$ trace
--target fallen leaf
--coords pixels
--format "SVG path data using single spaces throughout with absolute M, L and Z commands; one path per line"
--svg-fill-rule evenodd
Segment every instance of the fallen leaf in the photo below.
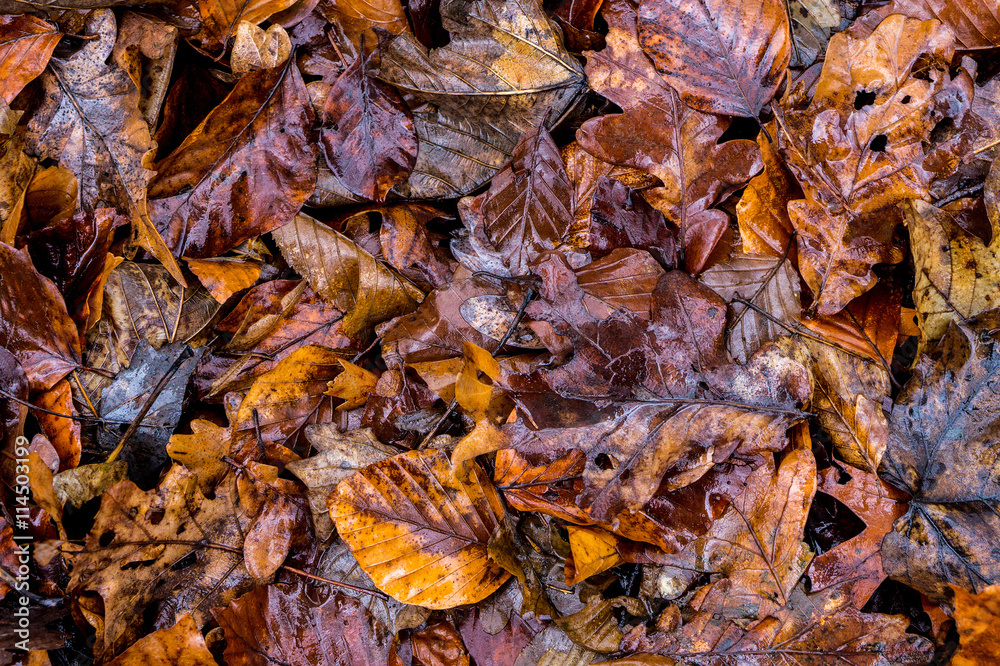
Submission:
M 376 439 L 371 429 L 361 429 L 342 433 L 332 424 L 307 425 L 305 431 L 308 441 L 319 453 L 305 459 L 289 463 L 286 468 L 306 485 L 317 537 L 321 541 L 328 541 L 334 529 L 326 499 L 336 488 L 340 482 L 350 477 L 355 473 L 398 453 L 398 449 L 383 444 Z
M 374 325 L 390 318 L 412 311 L 423 298 L 422 292 L 344 235 L 304 215 L 297 215 L 294 221 L 275 231 L 272 235 L 290 263 L 303 275 L 318 294 L 346 314 L 341 324 L 343 333 L 352 339 L 365 338 Z
M 177 257 L 208 258 L 218 256 L 246 240 L 274 230 L 292 220 L 315 187 L 317 150 L 311 136 L 314 118 L 303 80 L 292 58 L 283 67 L 246 74 L 223 100 L 169 156 L 157 163 L 157 174 L 149 184 L 150 214 L 167 244 Z
M 0 88 L 4 102 L 9 105 L 26 85 L 42 73 L 62 35 L 55 26 L 41 19 L 26 14 L 18 16 L 5 15 L 0 22 Z
M 83 465 L 57 473 L 53 479 L 53 489 L 62 505 L 69 503 L 75 508 L 79 508 L 94 498 L 99 497 L 109 488 L 126 479 L 128 466 L 124 461 L 118 460 L 112 463 L 97 463 Z
M 295 5 L 295 0 L 255 0 L 244 2 L 233 0 L 199 0 L 197 4 L 203 23 L 202 30 L 199 34 L 204 45 L 209 47 L 221 44 L 224 47 L 228 39 L 234 36 L 241 21 L 245 21 L 255 26 L 277 13 Z
M 391 639 L 385 627 L 374 620 L 358 601 L 337 592 L 321 595 L 321 603 L 307 597 L 305 591 L 291 586 L 278 584 L 258 587 L 212 613 L 225 632 L 227 646 L 224 655 L 227 663 L 262 665 L 278 662 L 291 666 L 336 665 L 348 663 L 359 666 L 383 666 L 386 662 Z
M 743 184 L 762 167 L 756 143 L 746 140 L 719 142 L 727 127 L 722 119 L 688 108 L 648 60 L 640 47 L 636 31 L 636 10 L 628 0 L 619 0 L 602 12 L 609 24 L 607 47 L 599 53 L 588 53 L 587 72 L 591 87 L 624 109 L 624 113 L 587 120 L 578 132 L 577 139 L 585 149 L 604 161 L 640 169 L 659 178 L 664 186 L 646 193 L 650 203 L 680 227 L 686 269 L 699 273 L 729 222 L 724 212 L 710 209 L 727 192 Z
M 56 287 L 36 271 L 26 250 L 18 251 L 0 242 L 0 344 L 16 356 L 33 390 L 48 390 L 69 373 L 80 366 L 80 344 L 76 328 Z
M 77 53 L 64 60 L 55 60 L 42 79 L 46 100 L 28 124 L 27 145 L 37 157 L 54 159 L 71 169 L 78 179 L 80 203 L 84 213 L 98 208 L 119 206 L 128 210 L 137 243 L 155 256 L 178 282 L 185 284 L 181 271 L 150 218 L 147 208 L 147 188 L 154 173 L 151 169 L 154 145 L 148 127 L 139 110 L 139 91 L 127 73 L 115 65 L 106 64 L 115 44 L 118 23 L 110 10 L 96 10 L 87 19 L 88 34 L 97 38 L 87 42 Z
M 913 496 L 908 513 L 898 520 L 882 544 L 883 567 L 889 575 L 925 593 L 931 599 L 947 598 L 949 583 L 977 592 L 1000 578 L 996 554 L 1000 539 L 996 508 L 998 488 L 990 466 L 1000 412 L 996 407 L 1000 347 L 995 336 L 1000 323 L 1000 312 L 992 310 L 966 323 L 952 323 L 934 349 L 917 360 L 912 377 L 896 400 L 890 421 L 889 443 L 879 473 L 888 482 Z
M 678 241 L 676 229 L 668 225 L 662 214 L 651 206 L 640 193 L 607 176 L 601 176 L 594 187 L 591 199 L 592 203 L 589 212 L 589 249 L 595 260 L 605 256 L 617 249 L 634 248 L 648 251 L 664 268 L 671 269 L 678 266 Z
M 410 638 L 415 662 L 421 666 L 469 666 L 470 659 L 458 632 L 450 622 L 440 622 L 413 633 Z
M 515 3 L 508 0 L 443 0 L 440 5 L 441 23 L 452 35 L 447 47 L 428 50 L 411 34 L 403 32 L 379 50 L 381 59 L 378 77 L 427 105 L 414 108 L 414 121 L 420 142 L 413 174 L 398 190 L 408 198 L 440 198 L 466 194 L 482 185 L 509 161 L 520 137 L 544 123 L 550 127 L 573 103 L 584 87 L 581 67 L 565 48 L 538 0 Z
M 642 0 L 638 14 L 639 37 L 643 48 L 669 84 L 679 91 L 685 102 L 704 112 L 757 118 L 783 81 L 791 54 L 788 16 L 780 0 L 765 0 L 754 6 L 722 0 Z
M 977 594 L 971 594 L 959 586 L 953 586 L 955 609 L 954 613 L 959 636 L 960 648 L 950 662 L 956 666 L 975 666 L 988 663 L 1000 657 L 1000 645 L 996 644 L 995 630 L 1000 612 L 997 596 L 1000 589 L 996 586 L 987 587 Z
M 222 459 L 229 452 L 231 432 L 210 421 L 196 418 L 189 423 L 193 434 L 173 434 L 166 446 L 166 453 L 172 459 L 180 463 L 197 477 L 201 491 L 206 494 L 212 491 L 230 468 Z
M 328 5 L 323 6 L 322 11 L 344 31 L 347 41 L 359 51 L 373 49 L 379 40 L 375 29 L 383 30 L 393 35 L 407 33 L 409 28 L 407 14 L 400 0 L 336 0 Z M 411 12 L 416 10 L 416 5 L 408 3 Z
M 141 666 L 149 664 L 183 664 L 187 666 L 210 666 L 216 663 L 206 644 L 201 632 L 190 615 L 183 615 L 172 628 L 161 629 L 141 638 L 127 650 L 110 662 L 108 666 Z
M 224 304 L 234 294 L 254 286 L 261 274 L 261 265 L 255 262 L 224 258 L 215 259 L 187 259 L 185 263 L 191 271 L 219 304 Z
M 328 501 L 331 515 L 341 536 L 378 587 L 400 601 L 430 608 L 448 608 L 480 600 L 493 593 L 510 575 L 486 557 L 486 547 L 503 514 L 498 495 L 481 470 L 475 470 L 467 484 L 454 478 L 447 455 L 438 450 L 424 450 L 401 454 L 370 466 L 341 482 Z
M 763 172 L 751 179 L 736 207 L 738 222 L 744 250 L 747 254 L 760 254 L 778 257 L 785 256 L 790 246 L 795 247 L 791 240 L 793 224 L 789 216 L 787 206 L 790 201 L 797 198 L 798 185 L 785 166 L 774 142 L 761 132 L 757 140 L 763 164 Z M 769 134 L 776 131 L 775 124 L 768 124 Z M 811 0 L 820 4 L 831 0 Z
M 233 73 L 240 76 L 252 71 L 271 69 L 283 64 L 291 53 L 292 45 L 287 32 L 279 25 L 273 24 L 265 31 L 258 26 L 246 20 L 241 20 L 236 29 L 230 60 Z
M 323 154 L 332 173 L 350 192 L 365 199 L 383 201 L 392 187 L 407 179 L 417 159 L 418 138 L 411 114 L 398 92 L 391 86 L 368 75 L 366 69 L 368 58 L 360 55 L 340 75 L 330 88 L 322 110 L 320 138 Z
M 59 457 L 59 471 L 74 468 L 80 463 L 82 450 L 81 429 L 79 421 L 69 417 L 78 415 L 72 399 L 72 387 L 67 379 L 60 381 L 51 389 L 40 395 L 35 404 L 51 413 L 37 412 L 35 416 Z M 64 414 L 68 417 L 61 417 L 56 414 Z
M 921 201 L 913 201 L 905 207 L 910 234 L 915 269 L 914 300 L 925 347 L 942 337 L 951 322 L 970 318 L 999 305 L 998 294 L 1000 287 L 1000 234 L 997 226 L 1000 222 L 995 196 L 990 194 L 991 206 L 987 209 L 992 212 L 993 243 L 988 245 L 957 227 L 952 214 Z M 1000 168 L 993 168 L 990 177 L 990 192 L 1000 184 Z
M 992 0 L 980 2 L 973 0 L 952 0 L 948 2 L 941 2 L 937 0 L 893 0 L 888 10 L 891 14 L 900 14 L 924 20 L 937 19 L 954 33 L 959 46 L 968 49 L 986 49 L 1000 45 L 1000 7 Z
M 571 558 L 566 559 L 566 584 L 572 586 L 590 577 L 612 568 L 621 562 L 621 558 L 617 550 L 617 539 L 612 535 L 600 529 L 586 528 L 574 526 L 567 526 L 569 544 L 571 549 Z

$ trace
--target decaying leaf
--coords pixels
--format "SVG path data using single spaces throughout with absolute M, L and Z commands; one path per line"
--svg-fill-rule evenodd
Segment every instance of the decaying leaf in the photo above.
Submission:
M 997 505 L 999 489 L 991 468 L 1000 412 L 996 405 L 1000 392 L 998 386 L 1000 311 L 992 310 L 966 323 L 952 323 L 936 347 L 917 361 L 912 379 L 897 398 L 890 421 L 889 443 L 879 474 L 891 484 L 912 495 L 910 509 L 895 525 L 882 544 L 883 566 L 888 574 L 934 598 L 947 597 L 949 583 L 976 592 L 1000 579 L 997 551 L 1000 546 Z
M 567 110 L 581 91 L 584 78 L 579 64 L 568 52 L 537 0 L 516 3 L 509 0 L 442 0 L 440 7 L 443 27 L 451 33 L 451 40 L 446 47 L 428 50 L 411 34 L 403 33 L 381 48 L 379 77 L 427 105 L 414 108 L 414 120 L 420 142 L 412 177 L 400 189 L 404 195 L 415 198 L 453 197 L 469 193 L 490 178 L 509 159 L 520 136 L 546 122 L 549 127 Z
M 424 450 L 401 454 L 367 467 L 341 483 L 327 502 L 338 532 L 348 544 L 361 566 L 379 588 L 401 601 L 430 608 L 448 608 L 481 600 L 497 589 L 510 575 L 486 556 L 487 545 L 504 512 L 496 491 L 481 470 L 475 470 L 468 482 L 461 482 L 453 474 L 448 456 L 439 450 Z
M 187 137 L 179 147 L 157 164 L 157 174 L 149 184 L 150 214 L 175 256 L 206 258 L 218 256 L 246 240 L 271 231 L 291 221 L 315 187 L 317 149 L 310 135 L 314 117 L 305 86 L 293 58 L 280 67 L 244 75 L 230 94 Z
M 685 102 L 702 111 L 736 116 L 757 117 L 782 82 L 790 59 L 790 40 L 788 14 L 780 0 L 764 0 L 758 3 L 732 3 L 725 0 L 643 0 L 638 13 L 639 36 L 643 48 L 671 86 L 678 90 Z
M 1000 647 L 997 643 L 995 631 L 1000 613 L 1000 604 L 997 599 L 999 590 L 996 585 L 987 587 L 977 594 L 971 594 L 962 588 L 955 585 L 953 589 L 955 597 L 955 617 L 959 634 L 960 649 L 950 662 L 956 666 L 972 666 L 988 663 L 1000 657 Z
M 152 663 L 182 663 L 188 666 L 210 666 L 216 663 L 214 658 L 208 649 L 203 636 L 190 615 L 183 615 L 172 628 L 162 629 L 142 638 L 123 653 L 110 662 L 108 666 L 140 666 Z
M 0 23 L 0 88 L 4 102 L 9 105 L 26 84 L 42 73 L 62 35 L 54 25 L 28 14 L 17 16 L 4 15 Z

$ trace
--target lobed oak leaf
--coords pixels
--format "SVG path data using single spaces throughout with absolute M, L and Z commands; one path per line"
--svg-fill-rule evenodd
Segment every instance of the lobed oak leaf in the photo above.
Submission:
M 649 202 L 680 227 L 686 267 L 691 272 L 700 272 L 728 225 L 726 213 L 710 208 L 726 193 L 742 185 L 762 167 L 755 142 L 744 140 L 719 142 L 727 124 L 720 118 L 695 111 L 687 106 L 652 65 L 640 47 L 636 31 L 636 10 L 629 0 L 621 0 L 602 11 L 609 25 L 607 47 L 601 52 L 588 54 L 587 72 L 591 87 L 624 109 L 624 113 L 587 120 L 577 133 L 577 139 L 585 149 L 604 161 L 640 169 L 660 179 L 664 186 L 647 192 Z
M 763 0 L 758 3 L 733 3 L 722 0 L 642 0 L 638 14 L 639 39 L 643 49 L 669 84 L 678 90 L 686 103 L 704 112 L 755 118 L 772 98 L 784 78 L 791 54 L 788 14 L 780 0 Z
M 566 50 L 560 35 L 547 18 L 539 1 L 515 2 L 508 0 L 444 0 L 440 6 L 442 25 L 452 36 L 447 46 L 428 50 L 410 33 L 402 33 L 380 49 L 381 61 L 377 76 L 413 98 L 419 106 L 411 104 L 419 141 L 417 160 L 410 179 L 397 189 L 409 198 L 444 198 L 467 194 L 489 180 L 510 158 L 521 136 L 544 124 L 551 127 L 584 89 L 582 68 Z
M 203 493 L 210 494 L 230 468 L 222 459 L 229 453 L 231 431 L 210 421 L 202 419 L 194 419 L 188 424 L 193 434 L 173 434 L 166 446 L 166 453 L 172 459 L 182 464 L 188 470 L 197 477 L 199 486 Z
M 932 351 L 921 356 L 914 366 L 912 377 L 896 399 L 890 422 L 889 443 L 879 471 L 881 478 L 912 496 L 909 510 L 894 526 L 881 545 L 885 572 L 936 600 L 948 597 L 948 583 L 976 592 L 1000 578 L 1000 569 L 996 566 L 998 543 L 997 504 L 1000 493 L 990 462 L 998 442 L 998 386 L 1000 311 L 991 310 L 974 319 L 952 323 Z
M 505 512 L 496 491 L 480 469 L 474 468 L 468 482 L 462 482 L 453 475 L 449 459 L 443 451 L 433 449 L 404 453 L 367 467 L 341 483 L 327 501 L 331 515 L 341 536 L 348 544 L 361 566 L 378 587 L 400 601 L 430 608 L 442 609 L 479 601 L 495 591 L 510 575 L 486 556 L 487 544 Z
M 303 81 L 293 58 L 282 67 L 247 74 L 170 155 L 157 163 L 157 175 L 149 184 L 150 214 L 168 246 L 177 257 L 211 258 L 222 254 L 246 240 L 274 230 L 292 220 L 315 187 L 317 150 L 312 137 L 314 115 Z
M 161 621 L 170 624 L 189 613 L 198 627 L 209 621 L 211 609 L 266 581 L 250 575 L 243 557 L 244 536 L 255 520 L 236 485 L 235 476 L 215 490 L 214 500 L 203 497 L 194 476 L 174 465 L 155 489 L 143 492 L 127 480 L 107 489 L 84 549 L 73 556 L 72 574 L 68 589 L 76 600 L 98 594 L 103 601 L 103 615 L 92 619 L 99 625 L 94 657 L 107 659 L 119 653 L 139 637 L 144 609 L 162 601 L 170 601 L 157 609 Z M 174 566 L 183 561 L 187 566 Z

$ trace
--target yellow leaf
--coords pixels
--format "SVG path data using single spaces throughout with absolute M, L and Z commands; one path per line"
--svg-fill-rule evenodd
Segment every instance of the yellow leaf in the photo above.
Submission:
M 617 539 L 611 534 L 603 530 L 590 528 L 567 525 L 571 555 L 565 562 L 565 575 L 567 585 L 572 586 L 592 576 L 617 566 L 622 560 L 617 550 Z
M 378 379 L 377 375 L 350 362 L 342 359 L 338 359 L 344 370 L 334 380 L 329 383 L 329 387 L 325 394 L 342 399 L 344 402 L 336 407 L 337 410 L 349 410 L 364 406 L 369 396 L 375 389 Z

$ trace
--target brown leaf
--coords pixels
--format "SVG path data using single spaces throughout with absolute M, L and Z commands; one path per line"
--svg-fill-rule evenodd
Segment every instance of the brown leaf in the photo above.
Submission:
M 423 298 L 422 292 L 344 235 L 304 215 L 297 215 L 294 221 L 275 231 L 273 236 L 288 262 L 307 279 L 315 291 L 326 300 L 346 314 L 341 325 L 344 334 L 353 339 L 364 339 L 375 324 L 390 318 L 412 311 Z
M 384 30 L 393 35 L 406 34 L 409 30 L 407 14 L 399 0 L 334 0 L 328 4 L 324 3 L 321 10 L 328 19 L 342 29 L 348 41 L 359 53 L 363 45 L 366 52 L 375 47 L 379 40 L 375 29 Z
M 418 140 L 412 117 L 402 98 L 394 88 L 366 74 L 367 57 L 359 56 L 346 69 L 331 87 L 321 114 L 320 142 L 327 164 L 334 175 L 353 194 L 370 200 L 383 201 L 391 188 L 409 177 L 417 158 Z
M 915 271 L 913 294 L 925 346 L 940 338 L 951 322 L 969 318 L 1000 305 L 1000 213 L 995 192 L 1000 185 L 1000 167 L 994 166 L 989 176 L 987 210 L 991 213 L 992 243 L 988 245 L 957 227 L 953 214 L 921 201 L 913 201 L 904 207 L 910 232 Z
M 87 19 L 88 34 L 96 37 L 67 59 L 53 62 L 48 73 L 41 77 L 46 99 L 28 124 L 27 139 L 29 149 L 40 158 L 50 158 L 70 167 L 79 180 L 79 194 L 82 211 L 89 212 L 104 207 L 121 207 L 128 211 L 137 243 L 154 255 L 181 284 L 185 284 L 181 271 L 147 213 L 147 188 L 153 175 L 151 170 L 154 145 L 148 127 L 139 110 L 139 91 L 127 73 L 117 66 L 106 64 L 116 41 L 117 26 L 114 14 L 108 10 L 96 10 Z
M 551 250 L 564 240 L 571 217 L 572 186 L 557 147 L 545 129 L 539 128 L 522 136 L 514 150 L 510 164 L 495 175 L 482 206 L 487 237 L 503 258 L 512 275 L 527 274 L 530 262 L 545 250 Z
M 727 342 L 729 352 L 736 361 L 744 363 L 763 345 L 788 334 L 788 330 L 780 324 L 791 325 L 798 321 L 800 313 L 799 286 L 794 270 L 787 260 L 758 255 L 734 254 L 730 259 L 707 270 L 700 277 L 700 281 L 710 287 L 728 303 L 730 308 L 729 328 Z M 764 316 L 744 303 L 734 302 L 737 297 L 750 302 L 770 316 Z
M 335 350 L 313 345 L 309 345 L 298 349 L 267 372 L 257 378 L 240 404 L 233 426 L 233 441 L 230 456 L 241 463 L 265 454 L 281 457 L 280 447 L 292 447 L 305 426 L 328 419 L 332 412 L 331 400 L 325 395 L 328 383 L 340 372 L 339 355 Z
M 255 284 L 261 273 L 261 266 L 256 262 L 225 258 L 213 259 L 187 259 L 185 263 L 218 303 L 223 304 L 234 294 L 249 288 Z
M 409 198 L 440 198 L 466 194 L 482 185 L 509 161 L 520 137 L 545 123 L 550 128 L 582 92 L 584 79 L 579 63 L 569 54 L 538 1 L 514 2 L 510 0 L 443 0 L 440 5 L 442 24 L 452 35 L 448 46 L 428 50 L 410 33 L 402 33 L 381 49 L 380 78 L 427 105 L 411 107 L 420 143 L 412 177 L 398 190 Z
M 578 133 L 578 140 L 584 148 L 602 160 L 643 170 L 659 178 L 664 186 L 648 193 L 646 198 L 680 227 L 686 267 L 692 272 L 700 271 L 728 224 L 728 217 L 721 211 L 710 209 L 725 193 L 743 184 L 762 167 L 756 143 L 745 139 L 719 143 L 727 124 L 718 117 L 704 114 L 687 107 L 649 61 L 641 49 L 636 32 L 635 10 L 628 0 L 620 0 L 603 11 L 610 28 L 606 48 L 598 53 L 588 53 L 587 73 L 592 87 L 625 110 L 623 114 L 599 117 L 585 122 Z
M 862 532 L 817 556 L 811 564 L 808 572 L 812 592 L 820 592 L 832 588 L 839 588 L 848 593 L 856 608 L 861 609 L 885 578 L 880 550 L 883 538 L 892 530 L 893 522 L 906 512 L 907 495 L 887 485 L 873 474 L 854 469 L 849 469 L 850 479 L 845 483 L 838 482 L 838 471 L 830 466 L 820 472 L 818 490 L 835 498 L 846 506 L 866 524 Z
M 183 664 L 187 666 L 211 666 L 217 662 L 208 649 L 200 630 L 190 615 L 184 614 L 172 628 L 161 629 L 143 637 L 122 654 L 110 662 L 108 666 L 145 666 L 151 664 Z
M 954 593 L 955 618 L 959 635 L 960 649 L 950 662 L 955 666 L 975 666 L 992 662 L 1000 657 L 1000 645 L 997 644 L 996 627 L 1000 617 L 1000 604 L 998 598 L 1000 587 L 994 586 L 987 587 L 977 594 L 972 594 L 957 586 L 951 586 Z
M 998 403 L 1000 374 L 999 310 L 993 310 L 963 324 L 952 323 L 932 352 L 921 356 L 914 368 L 912 377 L 897 398 L 891 417 L 889 443 L 879 472 L 883 479 L 913 496 L 908 513 L 898 520 L 882 544 L 883 566 L 888 574 L 938 600 L 949 596 L 948 584 L 956 584 L 975 592 L 1000 579 L 997 555 L 1000 542 L 997 505 L 1000 492 L 991 462 L 998 443 L 995 435 L 1000 427 Z
M 193 475 L 174 465 L 154 490 L 143 492 L 127 480 L 106 491 L 84 550 L 73 557 L 73 572 L 68 588 L 74 596 L 100 595 L 104 602 L 103 623 L 98 629 L 95 657 L 112 657 L 139 637 L 143 608 L 162 600 L 171 601 L 160 609 L 160 621 L 169 625 L 189 612 L 198 627 L 210 619 L 211 608 L 234 599 L 241 592 L 267 581 L 252 577 L 244 564 L 242 547 L 246 532 L 256 517 L 250 514 L 242 493 L 237 492 L 235 477 L 216 489 L 214 500 L 204 498 Z M 205 548 L 199 543 L 201 539 L 218 546 Z M 190 565 L 177 569 L 176 563 L 189 560 Z
M 308 458 L 290 463 L 285 467 L 306 485 L 317 537 L 321 541 L 328 540 L 334 529 L 327 503 L 327 497 L 336 490 L 338 484 L 364 468 L 397 454 L 399 450 L 383 444 L 376 439 L 371 429 L 354 430 L 342 434 L 333 424 L 308 425 L 305 430 L 308 441 L 319 452 Z
M 434 219 L 446 217 L 441 211 L 423 204 L 402 204 L 387 207 L 380 210 L 382 217 L 382 226 L 379 233 L 382 253 L 386 261 L 403 276 L 409 279 L 426 291 L 436 288 L 446 288 L 452 281 L 454 274 L 454 261 L 439 247 L 437 235 L 427 229 L 427 225 Z
M 72 399 L 72 390 L 69 380 L 63 379 L 57 383 L 49 390 L 39 396 L 34 404 L 52 413 L 36 412 L 35 416 L 59 457 L 59 470 L 72 469 L 80 463 L 82 448 L 80 422 L 73 419 L 59 417 L 54 414 L 61 414 L 76 416 L 77 412 Z
M 412 634 L 411 639 L 415 663 L 421 666 L 469 666 L 470 658 L 463 644 L 461 637 L 453 625 L 448 622 L 439 622 Z
M 780 0 L 764 0 L 760 4 L 732 3 L 722 0 L 643 0 L 639 10 L 639 35 L 642 46 L 669 84 L 678 90 L 685 102 L 702 111 L 736 116 L 757 117 L 774 95 L 783 78 L 790 59 L 790 39 L 788 17 Z
M 214 327 L 217 332 L 231 336 L 228 342 L 214 353 L 205 357 L 194 378 L 195 386 L 207 396 L 219 395 L 231 390 L 246 390 L 256 377 L 274 368 L 276 364 L 299 348 L 313 344 L 334 349 L 350 347 L 351 343 L 341 331 L 342 311 L 324 301 L 302 280 L 274 280 L 257 286 L 247 293 L 232 311 Z
M 18 16 L 4 15 L 0 22 L 0 88 L 4 102 L 10 105 L 23 88 L 44 70 L 54 50 L 62 35 L 54 25 L 33 16 L 27 14 Z
M 609 177 L 601 176 L 593 190 L 589 221 L 589 249 L 593 257 L 600 258 L 619 248 L 634 248 L 648 251 L 666 269 L 676 268 L 679 262 L 677 230 L 669 226 L 661 213 L 652 208 L 641 194 Z
M 209 47 L 220 44 L 224 47 L 227 40 L 236 34 L 237 24 L 241 21 L 246 21 L 256 26 L 273 15 L 294 5 L 296 0 L 248 0 L 244 2 L 237 0 L 198 0 L 197 4 L 203 23 L 203 30 L 199 33 L 204 45 Z
M 944 2 L 937 0 L 894 0 L 887 11 L 892 14 L 901 14 L 923 20 L 937 19 L 955 34 L 958 46 L 967 49 L 982 49 L 1000 46 L 1000 7 L 994 0 L 951 0 Z
M 430 608 L 448 608 L 480 600 L 493 593 L 510 575 L 486 557 L 486 547 L 504 512 L 496 491 L 481 470 L 476 469 L 469 483 L 462 483 L 453 475 L 447 455 L 439 450 L 422 450 L 402 454 L 370 466 L 341 483 L 328 501 L 331 516 L 362 567 L 378 587 L 400 601 Z
M 215 610 L 213 615 L 225 632 L 227 646 L 224 655 L 227 663 L 260 666 L 277 663 L 300 666 L 352 664 L 358 666 L 385 666 L 391 639 L 385 626 L 372 618 L 359 601 L 338 593 L 320 593 L 321 602 L 314 601 L 312 594 L 285 584 L 259 587 L 229 603 L 228 607 Z
M 76 327 L 66 310 L 62 297 L 52 283 L 35 270 L 26 250 L 18 251 L 0 242 L 0 344 L 16 356 L 24 371 L 33 390 L 48 390 L 69 373 L 80 366 L 80 345 Z
M 175 151 L 157 164 L 157 175 L 149 184 L 150 214 L 168 245 L 177 257 L 209 258 L 222 254 L 244 241 L 274 230 L 292 219 L 315 187 L 317 151 L 311 135 L 314 116 L 299 69 L 291 58 L 283 67 L 251 73 L 241 78 L 231 93 L 201 122 Z
M 777 150 L 776 144 L 761 132 L 757 140 L 764 167 L 762 172 L 751 180 L 736 206 L 737 216 L 744 251 L 749 254 L 759 254 L 781 257 L 785 255 L 791 241 L 793 226 L 788 214 L 787 205 L 795 196 L 799 188 L 785 167 Z M 773 122 L 768 125 L 769 133 L 777 131 Z M 816 0 L 823 3 L 829 0 Z
M 626 249 L 616 249 L 609 254 L 586 265 L 576 271 L 577 284 L 584 293 L 583 305 L 594 319 L 605 319 L 618 309 L 625 309 L 646 320 L 651 317 L 652 297 L 659 280 L 664 273 L 661 267 L 649 253 L 640 250 Z

